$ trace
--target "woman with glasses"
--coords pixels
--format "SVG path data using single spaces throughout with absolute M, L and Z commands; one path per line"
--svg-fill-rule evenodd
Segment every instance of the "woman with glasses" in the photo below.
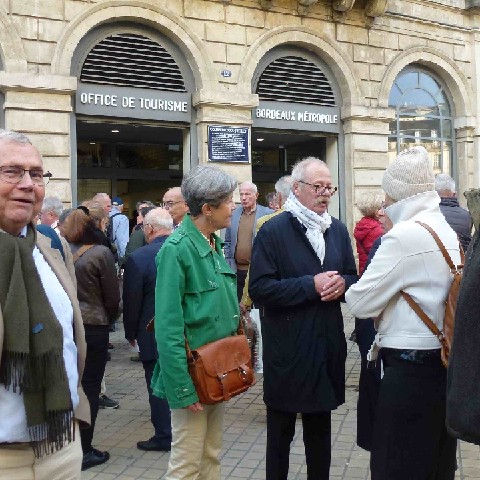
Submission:
M 215 232 L 230 225 L 234 205 L 232 197 L 237 182 L 224 171 L 212 166 L 198 166 L 184 176 L 181 191 L 191 213 L 185 216 L 180 226 L 165 242 L 156 259 L 158 270 L 155 297 L 155 333 L 159 357 L 152 380 L 153 391 L 156 396 L 167 399 L 171 410 L 172 434 L 171 453 L 165 480 L 199 478 L 213 480 L 220 480 L 220 465 L 219 456 L 222 444 L 224 404 L 205 405 L 200 403 L 188 371 L 185 344 L 186 338 L 192 350 L 211 342 L 235 334 L 239 323 L 239 308 L 236 292 L 236 277 L 227 264 L 222 252 L 222 242 Z
M 62 229 L 65 239 L 69 242 L 75 265 L 78 298 L 84 323 L 87 352 L 82 384 L 90 404 L 91 418 L 91 426 L 80 431 L 83 454 L 82 470 L 105 463 L 109 458 L 109 453 L 93 448 L 92 443 L 96 419 L 99 407 L 99 397 L 107 360 L 110 323 L 117 318 L 120 299 L 116 268 L 113 254 L 105 244 L 106 238 L 104 234 L 108 220 L 108 215 L 100 204 L 92 202 L 71 212 L 64 222 Z

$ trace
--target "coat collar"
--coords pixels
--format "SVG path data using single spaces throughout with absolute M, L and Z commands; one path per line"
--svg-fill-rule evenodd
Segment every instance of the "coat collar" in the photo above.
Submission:
M 211 253 L 212 253 L 212 249 L 198 229 L 193 223 L 189 214 L 186 214 L 182 222 L 181 226 L 178 230 L 180 234 L 182 230 L 190 239 L 194 246 L 198 252 L 200 257 L 204 257 Z M 215 249 L 218 254 L 221 254 L 223 243 L 220 238 L 214 232 L 213 236 L 215 241 Z
M 418 215 L 430 212 L 439 212 L 439 207 L 440 197 L 436 191 L 428 191 L 409 197 L 408 197 L 393 204 L 385 209 L 385 213 L 390 219 L 394 225 L 400 222 L 412 219 Z

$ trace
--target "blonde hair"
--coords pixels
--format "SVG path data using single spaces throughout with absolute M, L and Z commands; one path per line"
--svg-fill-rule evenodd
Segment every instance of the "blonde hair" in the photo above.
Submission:
M 381 209 L 384 199 L 384 194 L 380 191 L 371 191 L 362 195 L 357 202 L 357 207 L 363 216 L 368 217 L 374 217 L 377 211 Z

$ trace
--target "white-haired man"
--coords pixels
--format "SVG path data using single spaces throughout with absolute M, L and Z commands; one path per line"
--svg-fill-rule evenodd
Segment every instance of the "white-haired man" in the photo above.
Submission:
M 252 300 L 261 310 L 263 348 L 264 400 L 267 406 L 267 436 L 266 477 L 270 480 L 283 480 L 288 477 L 290 445 L 294 435 L 297 412 L 302 414 L 303 431 L 308 479 L 328 480 L 331 458 L 331 412 L 345 401 L 345 370 L 346 346 L 340 302 L 346 289 L 357 280 L 356 267 L 349 235 L 345 225 L 328 214 L 328 205 L 337 188 L 333 186 L 329 169 L 324 162 L 314 157 L 309 157 L 297 163 L 292 172 L 292 191 L 284 206 L 284 211 L 267 222 L 260 228 L 253 247 L 249 291 Z
M 63 205 L 60 199 L 54 196 L 46 197 L 43 202 L 41 211 L 40 220 L 41 224 L 49 226 L 56 231 L 57 234 L 61 234 L 58 228 L 59 217 L 63 211 Z
M 82 451 L 78 431 L 78 421 L 90 421 L 89 405 L 80 383 L 85 362 L 86 350 L 84 327 L 77 298 L 75 273 L 71 256 L 63 260 L 59 252 L 50 247 L 50 240 L 37 232 L 33 221 L 40 211 L 49 174 L 43 170 L 43 162 L 39 152 L 23 134 L 0 130 L 0 387 L 0 478 L 47 480 L 58 478 L 69 480 L 79 480 L 81 476 Z
M 444 173 L 435 175 L 435 189 L 441 198 L 440 205 L 440 209 L 449 224 L 457 234 L 461 243 L 463 249 L 466 251 L 471 240 L 471 235 L 473 223 L 469 212 L 460 206 L 456 194 L 455 182 L 451 176 Z
M 143 220 L 143 229 L 147 245 L 137 249 L 127 258 L 123 286 L 123 320 L 125 328 L 125 337 L 134 348 L 138 342 L 140 360 L 142 360 L 149 397 L 152 424 L 154 428 L 154 434 L 150 439 L 137 442 L 137 448 L 147 451 L 170 451 L 171 439 L 171 431 L 170 410 L 167 401 L 152 394 L 151 381 L 158 355 L 154 332 L 146 330 L 147 325 L 154 316 L 155 310 L 155 288 L 157 271 L 155 259 L 164 242 L 173 230 L 173 220 L 168 211 L 162 208 L 155 208 L 147 213 Z
M 233 271 L 237 273 L 237 295 L 240 303 L 246 278 L 250 263 L 252 247 L 256 232 L 256 224 L 259 218 L 269 214 L 274 213 L 272 209 L 257 204 L 258 192 L 257 186 L 248 180 L 239 185 L 241 207 L 235 209 L 232 216 L 231 226 L 226 229 L 224 250 L 226 259 Z

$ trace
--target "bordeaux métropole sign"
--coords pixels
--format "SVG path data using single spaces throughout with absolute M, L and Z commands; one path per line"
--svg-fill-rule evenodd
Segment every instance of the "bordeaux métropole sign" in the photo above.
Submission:
M 170 121 L 191 122 L 191 94 L 129 87 L 119 87 L 79 83 L 76 95 L 75 110 L 77 114 L 100 116 L 108 116 Z
M 253 127 L 285 129 L 290 130 L 319 131 L 335 133 L 339 133 L 340 129 L 340 111 L 339 107 L 327 107 L 296 103 L 279 102 L 269 101 L 261 101 L 259 105 L 253 112 Z

